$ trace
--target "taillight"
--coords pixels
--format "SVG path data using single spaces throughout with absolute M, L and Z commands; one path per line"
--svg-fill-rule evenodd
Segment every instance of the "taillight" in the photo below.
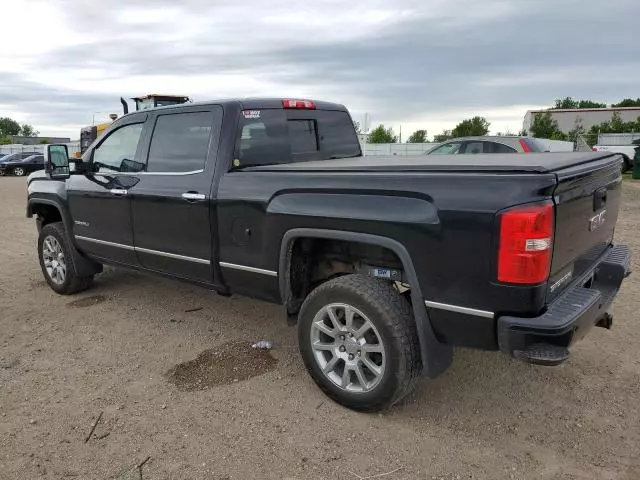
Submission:
M 527 143 L 525 139 L 519 139 L 519 142 L 522 148 L 524 153 L 531 153 L 531 149 L 529 145 Z
M 288 109 L 315 109 L 315 103 L 310 100 L 298 100 L 286 99 L 282 101 L 283 108 Z
M 597 152 L 598 150 L 594 145 L 592 148 L 592 151 Z
M 531 205 L 519 207 L 505 211 L 499 214 L 500 222 L 500 232 L 498 262 L 498 281 L 503 283 L 522 284 L 536 284 L 541 283 L 548 279 L 550 268 L 553 238 L 554 218 L 554 208 L 551 202 L 543 204 Z

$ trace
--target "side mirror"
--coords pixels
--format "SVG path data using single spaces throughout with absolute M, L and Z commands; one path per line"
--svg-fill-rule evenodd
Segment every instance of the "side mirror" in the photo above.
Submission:
M 68 149 L 66 145 L 48 145 L 46 149 L 45 162 L 45 171 L 49 174 L 52 179 L 62 179 L 69 178 L 70 173 L 68 153 Z

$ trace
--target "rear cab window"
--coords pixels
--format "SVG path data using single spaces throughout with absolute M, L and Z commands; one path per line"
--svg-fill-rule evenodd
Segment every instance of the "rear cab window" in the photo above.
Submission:
M 361 156 L 361 150 L 352 120 L 346 111 L 338 110 L 269 108 L 258 110 L 245 110 L 241 112 L 236 141 L 236 145 L 232 168 L 335 159 Z

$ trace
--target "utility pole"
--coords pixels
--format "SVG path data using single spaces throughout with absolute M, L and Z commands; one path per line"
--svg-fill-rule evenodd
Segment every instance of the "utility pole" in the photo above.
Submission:
M 363 156 L 366 156 L 366 151 L 368 140 L 368 132 L 369 128 L 368 121 L 368 113 L 365 112 L 364 119 L 364 123 L 363 127 L 364 129 L 364 133 L 363 152 Z
M 400 124 L 399 131 L 399 143 L 402 143 L 402 127 Z

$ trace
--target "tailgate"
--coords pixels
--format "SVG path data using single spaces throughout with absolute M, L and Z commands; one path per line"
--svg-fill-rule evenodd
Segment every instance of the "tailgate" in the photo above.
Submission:
M 612 241 L 620 203 L 622 182 L 621 171 L 621 156 L 615 155 L 584 164 L 563 169 L 557 172 L 558 182 L 554 195 L 556 210 L 554 241 L 549 288 L 549 302 L 576 278 L 588 272 L 598 258 Z

